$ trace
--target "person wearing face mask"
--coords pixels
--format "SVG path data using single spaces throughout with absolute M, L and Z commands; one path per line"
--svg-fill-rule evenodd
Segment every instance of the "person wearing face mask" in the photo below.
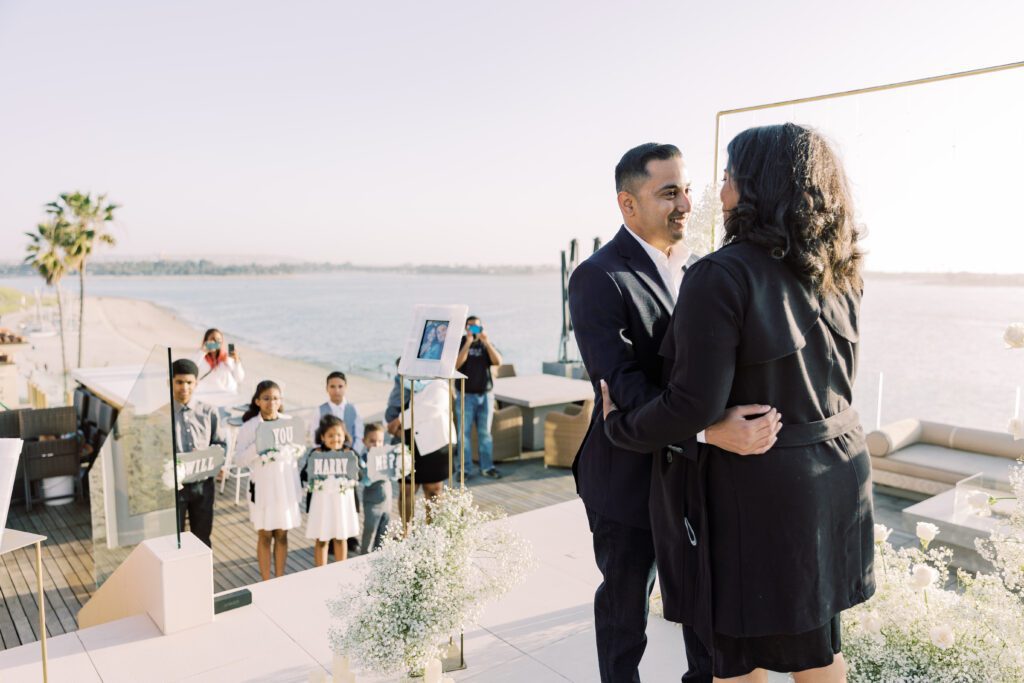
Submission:
M 200 393 L 222 392 L 234 394 L 238 392 L 241 383 L 246 376 L 239 355 L 232 344 L 226 344 L 222 333 L 219 329 L 210 328 L 204 334 L 200 355 L 195 362 L 199 368 L 198 389 Z

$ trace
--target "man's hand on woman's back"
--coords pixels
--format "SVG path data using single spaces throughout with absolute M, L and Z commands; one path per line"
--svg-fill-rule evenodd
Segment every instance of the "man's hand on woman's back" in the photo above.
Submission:
M 780 413 L 773 407 L 762 405 L 742 405 L 729 408 L 722 420 L 708 427 L 705 432 L 706 442 L 724 450 L 740 455 L 757 455 L 765 453 L 774 445 L 778 433 L 782 426 Z

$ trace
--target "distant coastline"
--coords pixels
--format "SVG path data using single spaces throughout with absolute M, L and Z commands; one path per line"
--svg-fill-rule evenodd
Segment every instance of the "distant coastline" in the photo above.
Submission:
M 346 272 L 380 272 L 414 274 L 521 275 L 557 272 L 555 266 L 479 265 L 458 265 L 404 264 L 385 266 L 356 265 L 349 263 L 288 263 L 266 264 L 257 263 L 227 264 L 202 259 L 198 260 L 135 260 L 90 262 L 89 269 L 90 275 L 131 277 L 139 276 L 270 276 Z M 0 264 L 0 277 L 16 277 L 37 275 L 29 266 L 18 263 Z
M 485 275 L 524 275 L 556 273 L 558 268 L 546 265 L 472 265 L 406 264 L 379 266 L 321 262 L 257 263 L 224 263 L 203 259 L 179 260 L 160 259 L 156 260 L 98 260 L 88 266 L 91 275 L 129 277 L 182 277 L 281 276 L 326 273 L 366 272 L 416 274 Z M 1024 287 L 1024 273 L 1012 274 L 957 272 L 891 272 L 869 271 L 864 275 L 873 280 L 899 280 L 922 284 L 965 286 L 991 286 Z M 26 264 L 0 262 L 0 277 L 36 276 L 35 272 Z

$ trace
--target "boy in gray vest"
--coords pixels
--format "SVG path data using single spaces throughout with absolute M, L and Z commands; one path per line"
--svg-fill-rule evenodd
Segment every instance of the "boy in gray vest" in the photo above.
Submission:
M 326 378 L 326 389 L 329 400 L 319 406 L 317 419 L 313 425 L 314 432 L 320 419 L 329 414 L 336 416 L 344 421 L 346 430 L 352 439 L 351 449 L 361 456 L 365 454 L 364 437 L 364 423 L 355 406 L 346 400 L 347 382 L 345 374 L 340 371 L 333 371 Z
M 344 421 L 346 431 L 352 439 L 351 447 L 354 452 L 361 457 L 365 457 L 364 434 L 364 423 L 355 406 L 346 400 L 347 384 L 346 375 L 340 371 L 333 371 L 326 377 L 326 389 L 329 400 L 319 406 L 318 415 L 312 426 L 312 434 L 315 430 L 321 418 L 329 414 L 336 416 Z M 349 538 L 347 544 L 350 555 L 357 553 L 357 539 Z M 358 488 L 356 494 L 357 511 L 361 506 L 360 493 Z M 333 554 L 333 543 L 328 547 Z

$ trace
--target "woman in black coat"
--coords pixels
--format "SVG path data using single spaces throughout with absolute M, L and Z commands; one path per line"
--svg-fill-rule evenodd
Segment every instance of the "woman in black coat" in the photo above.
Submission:
M 745 130 L 732 141 L 722 196 L 726 231 L 725 246 L 690 267 L 661 353 L 672 362 L 666 392 L 630 413 L 618 411 L 606 396 L 605 430 L 619 446 L 639 451 L 666 450 L 653 460 L 651 514 L 667 617 L 693 625 L 713 656 L 715 677 L 749 681 L 766 681 L 765 669 L 793 673 L 797 681 L 844 681 L 839 614 L 873 595 L 873 527 L 869 457 L 858 417 L 851 407 L 857 356 L 862 259 L 849 191 L 839 159 L 819 133 L 793 124 Z M 775 406 L 784 425 L 765 454 L 743 457 L 706 445 L 693 460 L 673 453 L 672 447 L 720 419 L 727 406 L 753 403 Z

